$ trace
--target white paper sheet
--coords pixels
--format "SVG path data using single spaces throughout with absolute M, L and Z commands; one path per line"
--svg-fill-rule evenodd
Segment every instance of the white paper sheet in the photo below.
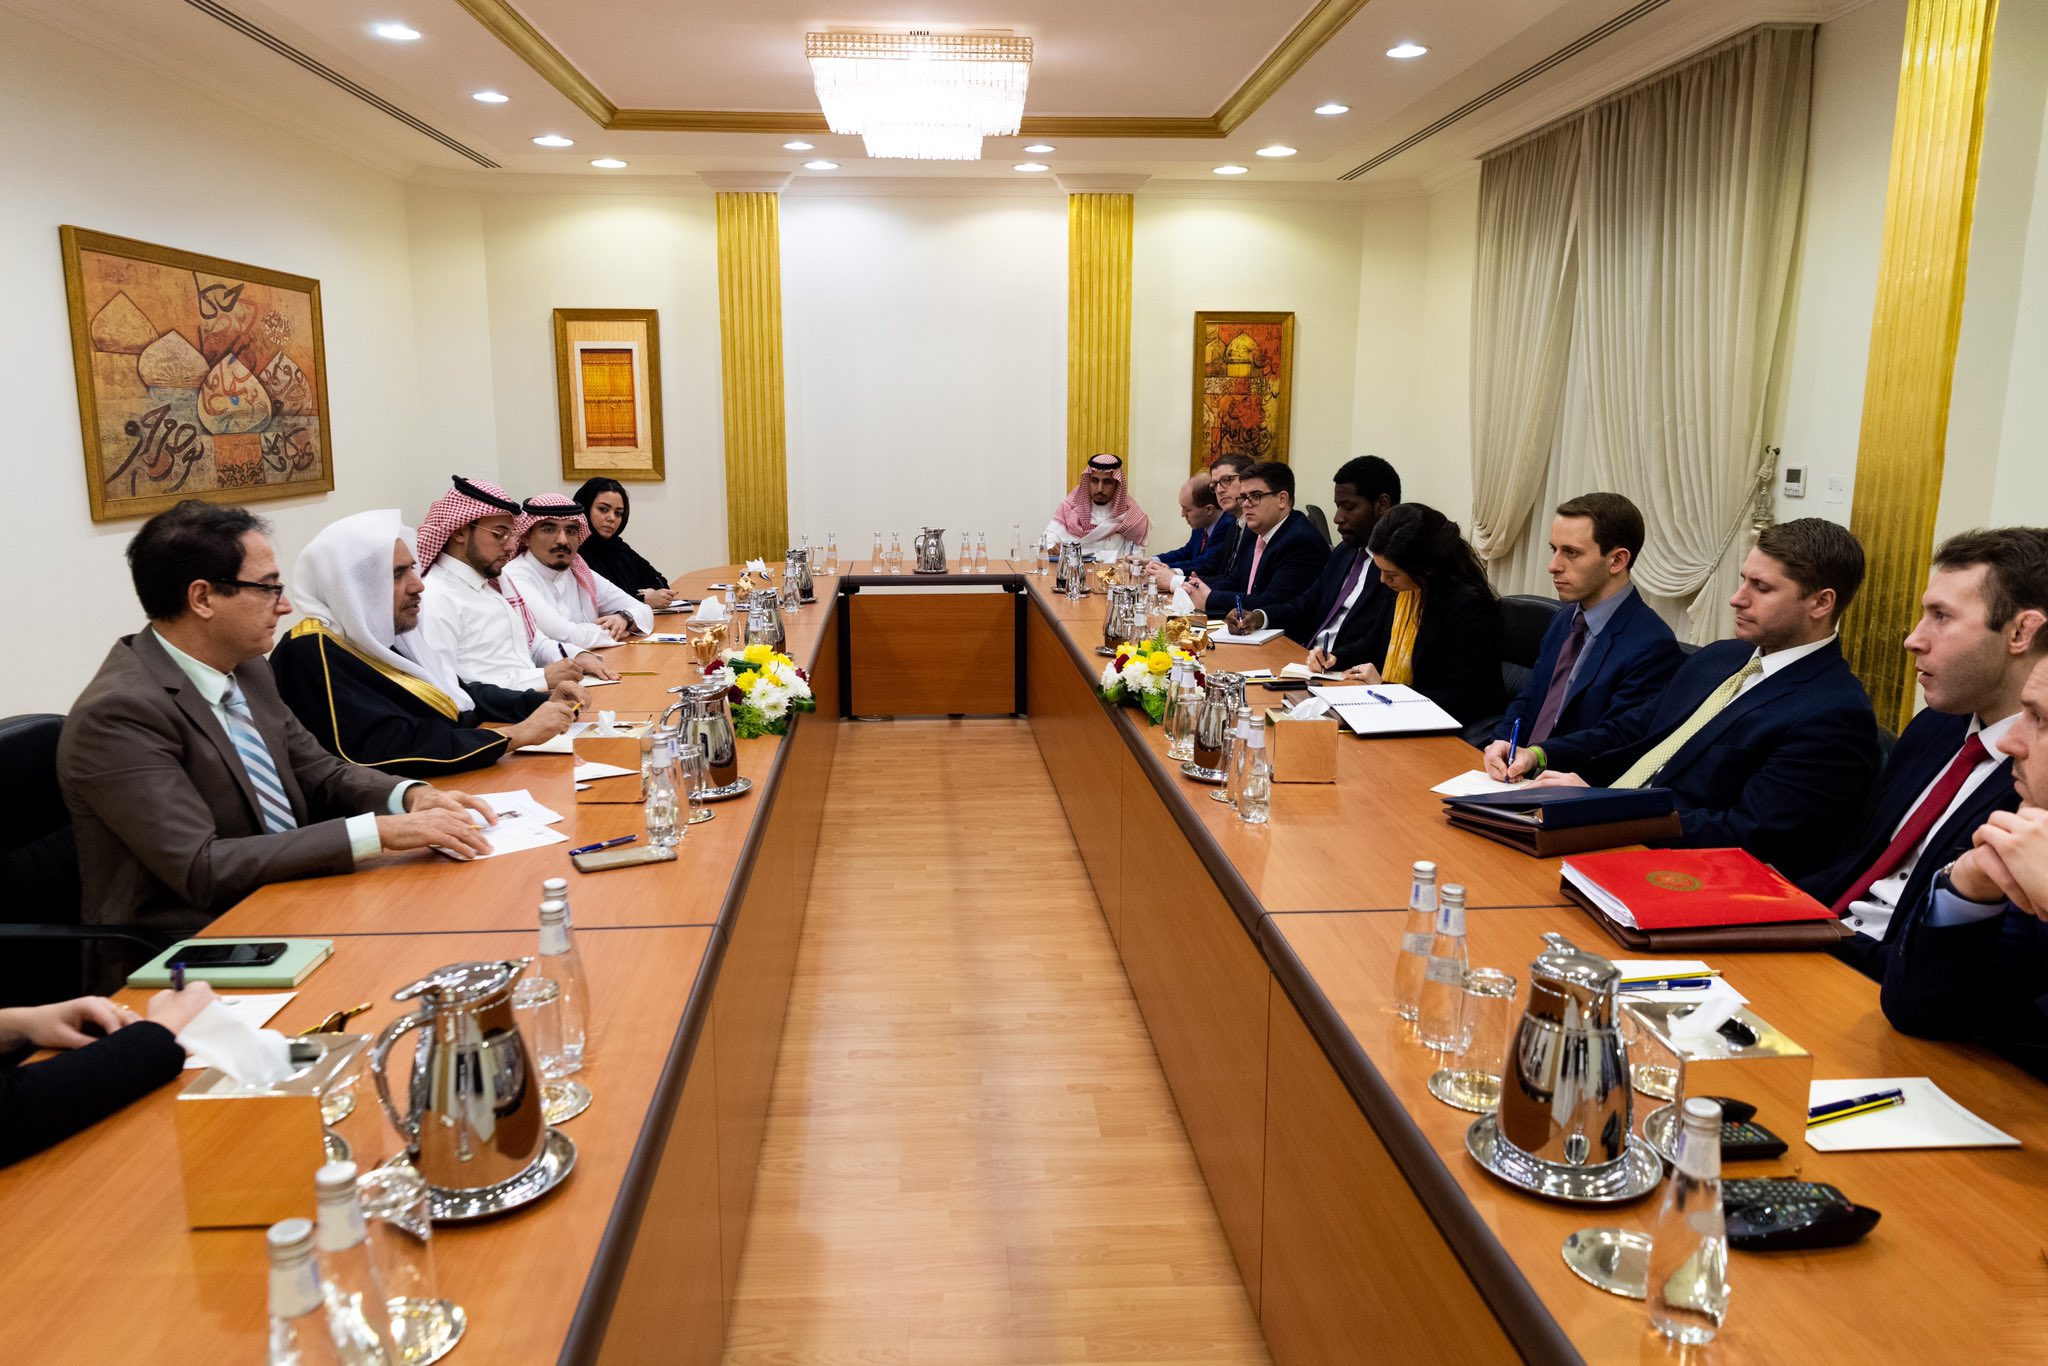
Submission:
M 595 724 L 587 721 L 573 722 L 562 734 L 545 741 L 522 747 L 518 752 L 524 754 L 573 754 L 573 740 Z
M 1312 693 L 1332 703 L 1347 726 L 1356 733 L 1363 735 L 1420 733 L 1458 730 L 1461 723 L 1423 695 L 1404 685 L 1382 683 L 1370 685 L 1313 686 Z
M 502 792 L 477 794 L 478 799 L 488 804 L 500 819 L 528 819 L 544 824 L 558 823 L 564 818 L 561 814 L 539 802 L 527 788 Z
M 566 842 L 567 837 L 550 826 L 536 821 L 513 819 L 501 820 L 498 825 L 482 830 L 491 852 L 470 856 L 476 860 L 543 847 L 550 844 Z M 443 848 L 436 851 L 454 860 L 458 857 Z
M 585 688 L 604 686 L 617 684 L 623 681 L 622 679 L 606 679 L 591 675 L 584 675 L 580 682 Z
M 216 996 L 217 1003 L 228 1008 L 252 1028 L 262 1028 L 296 996 L 296 991 L 276 993 L 250 994 L 220 994 Z M 188 1056 L 183 1064 L 184 1070 L 203 1070 L 208 1064 L 202 1060 Z
M 1897 1088 L 1905 1093 L 1905 1103 L 1806 1130 L 1807 1146 L 1826 1152 L 1919 1148 L 2020 1146 L 2020 1140 L 1996 1128 L 1957 1103 L 1926 1077 L 1812 1080 L 1808 1104 L 1812 1106 Z
M 1479 795 L 1512 791 L 1527 784 L 1515 784 L 1493 779 L 1480 770 L 1469 770 L 1430 788 L 1432 793 L 1450 797 Z
M 579 788 L 586 786 L 591 781 L 599 778 L 630 775 L 634 770 L 624 767 L 597 762 L 587 762 L 576 765 L 572 775 Z
M 1236 645 L 1262 645 L 1277 638 L 1284 633 L 1280 628 L 1268 628 L 1246 634 L 1233 634 L 1227 630 L 1219 629 L 1212 631 L 1211 637 L 1217 644 Z

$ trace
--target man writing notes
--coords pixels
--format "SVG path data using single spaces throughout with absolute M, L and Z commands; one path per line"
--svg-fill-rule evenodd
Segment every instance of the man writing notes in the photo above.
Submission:
M 1340 540 L 1314 583 L 1291 599 L 1236 615 L 1229 624 L 1239 633 L 1275 627 L 1309 649 L 1308 666 L 1317 671 L 1334 671 L 1338 655 L 1360 656 L 1367 633 L 1391 611 L 1392 595 L 1383 590 L 1378 569 L 1367 550 L 1367 541 L 1379 518 L 1402 500 L 1399 475 L 1386 460 L 1368 454 L 1348 461 L 1335 472 L 1333 493 L 1334 523 Z
M 1103 453 L 1090 456 L 1081 480 L 1058 507 L 1043 536 L 1060 544 L 1079 543 L 1089 559 L 1114 560 L 1143 546 L 1150 534 L 1149 518 L 1126 491 L 1123 460 L 1114 454 Z
M 1890 756 L 1860 837 L 1840 860 L 1803 881 L 1804 890 L 1834 908 L 1856 935 L 1838 947 L 1838 956 L 1881 979 L 1886 944 L 1896 938 L 1905 910 L 1921 905 L 1935 872 L 1969 850 L 1973 833 L 1995 813 L 2016 806 L 2011 760 L 1999 751 L 2003 736 L 2020 722 L 2021 698 L 2048 613 L 2048 529 L 2009 528 L 1958 534 L 1935 549 L 1921 618 L 1905 640 L 1928 705 L 1906 726 Z
M 1213 584 L 1196 574 L 1189 576 L 1184 587 L 1195 607 L 1213 616 L 1290 601 L 1314 583 L 1332 553 L 1306 516 L 1293 507 L 1294 477 L 1291 467 L 1272 461 L 1258 464 L 1239 480 L 1240 524 L 1255 538 L 1248 548 L 1240 551 L 1235 565 Z
M 512 554 L 512 536 L 519 505 L 496 486 L 456 476 L 451 489 L 433 502 L 417 534 L 418 567 L 424 586 L 420 604 L 420 633 L 434 648 L 454 662 L 459 676 L 510 689 L 548 691 L 563 682 L 579 684 L 586 673 L 609 679 L 617 676 L 596 653 L 576 650 L 539 633 L 518 590 L 500 577 Z
M 1933 877 L 1924 903 L 1907 916 L 1886 957 L 1880 1002 L 1889 1021 L 1904 1033 L 1933 1038 L 1976 1038 L 1991 1044 L 2042 1079 L 2048 1080 L 2048 631 L 2037 630 L 2033 638 L 2033 666 L 2023 690 L 2021 711 L 1998 741 L 2012 761 L 2012 776 L 2021 805 L 2017 811 L 1996 811 L 1975 832 L 1972 845 Z
M 395 510 L 377 510 L 344 518 L 322 530 L 303 551 L 295 567 L 304 618 L 272 653 L 272 664 L 283 699 L 318 740 L 349 762 L 411 776 L 434 776 L 487 766 L 511 750 L 550 739 L 566 730 L 583 699 L 579 683 L 559 683 L 555 696 L 460 679 L 454 664 L 417 632 L 422 585 L 415 568 L 410 535 Z M 503 731 L 479 728 L 479 721 L 510 722 Z
M 1658 699 L 1681 661 L 1673 632 L 1632 588 L 1632 571 L 1645 539 L 1645 525 L 1638 507 L 1619 494 L 1594 491 L 1558 505 L 1550 530 L 1548 571 L 1558 600 L 1568 605 L 1552 619 L 1524 688 L 1510 705 L 1483 757 L 1487 774 L 1497 780 L 1521 778 L 1549 766 L 1570 770 L 1596 755 L 1636 742 L 1650 723 Z M 1506 763 L 1511 750 L 1516 751 L 1513 772 Z
M 322 748 L 285 706 L 266 659 L 277 623 L 292 612 L 265 524 L 244 509 L 189 500 L 149 519 L 126 548 L 134 584 L 150 625 L 118 642 L 66 718 L 58 749 L 58 777 L 75 825 L 86 921 L 190 932 L 268 882 L 343 873 L 381 853 L 441 845 L 455 852 L 487 850 L 468 814 L 475 800 L 344 763 Z
M 1844 527 L 1810 517 L 1766 528 L 1744 561 L 1741 582 L 1730 601 L 1736 612 L 1736 638 L 1705 646 L 1678 668 L 1640 740 L 1588 759 L 1579 773 L 1546 771 L 1536 782 L 1625 787 L 1661 786 L 1673 791 L 1683 831 L 1676 844 L 1692 847 L 1741 847 L 1796 879 L 1834 859 L 1853 834 L 1858 797 L 1868 790 L 1880 766 L 1875 721 L 1868 697 L 1843 660 L 1836 625 L 1864 577 L 1863 548 Z
M 581 505 L 561 495 L 540 495 L 526 500 L 514 527 L 514 556 L 504 571 L 522 596 L 540 635 L 580 648 L 602 647 L 652 630 L 652 608 L 596 574 L 579 555 L 580 544 L 590 533 Z

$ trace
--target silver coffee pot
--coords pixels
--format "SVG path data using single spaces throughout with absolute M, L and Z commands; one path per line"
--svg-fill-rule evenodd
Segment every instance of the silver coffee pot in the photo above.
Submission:
M 677 743 L 696 746 L 703 752 L 708 787 L 715 791 L 731 788 L 738 781 L 736 733 L 731 716 L 727 687 L 719 682 L 704 682 L 670 689 L 680 697 L 662 716 L 662 724 L 677 726 Z
M 1244 702 L 1245 680 L 1242 674 L 1227 672 L 1212 672 L 1204 675 L 1204 692 L 1195 714 L 1194 756 L 1191 762 L 1197 776 L 1213 781 L 1222 781 L 1229 771 L 1236 714 Z
M 384 1112 L 406 1143 L 410 1163 L 430 1185 L 448 1191 L 471 1191 L 496 1186 L 522 1174 L 541 1156 L 546 1140 L 541 1076 L 518 1027 L 512 1005 L 513 987 L 533 958 L 450 964 L 394 993 L 395 1002 L 417 1001 L 416 1009 L 385 1027 L 371 1051 L 370 1068 Z M 402 1114 L 394 1101 L 387 1069 L 389 1051 L 403 1034 L 418 1030 L 406 1111 Z
M 1086 576 L 1086 560 L 1083 548 L 1079 542 L 1062 541 L 1059 545 L 1054 590 L 1074 596 L 1085 595 L 1088 591 Z
M 1114 585 L 1107 588 L 1108 606 L 1103 625 L 1104 648 L 1112 653 L 1123 643 L 1142 638 L 1144 634 L 1143 590 L 1137 586 Z
M 786 639 L 777 590 L 772 588 L 752 590 L 748 603 L 745 644 L 764 643 L 779 651 Z
M 1621 1162 L 1626 1157 L 1631 1123 L 1631 1088 L 1626 1046 L 1619 1031 L 1617 996 L 1621 973 L 1609 959 L 1579 949 L 1558 934 L 1545 934 L 1547 948 L 1531 963 L 1529 1000 L 1505 1068 L 1497 1118 L 1500 1137 L 1536 1163 L 1576 1169 L 1596 1168 Z
M 914 572 L 930 574 L 942 574 L 948 571 L 949 564 L 947 552 L 943 541 L 944 529 L 923 528 L 914 539 L 916 562 Z
M 784 581 L 785 585 L 793 585 L 799 602 L 809 603 L 815 601 L 813 578 L 809 547 L 793 547 L 786 551 Z

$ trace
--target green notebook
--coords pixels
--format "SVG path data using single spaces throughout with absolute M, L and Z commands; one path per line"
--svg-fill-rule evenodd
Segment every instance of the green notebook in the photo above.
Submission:
M 282 957 L 267 966 L 188 967 L 185 974 L 188 981 L 204 981 L 218 988 L 286 988 L 295 986 L 332 953 L 333 941 L 325 939 L 295 939 L 278 936 L 252 936 L 245 940 L 186 940 L 174 945 L 127 977 L 127 985 L 138 988 L 163 988 L 171 986 L 170 964 L 181 957 L 189 946 L 241 942 L 285 943 L 288 947 Z

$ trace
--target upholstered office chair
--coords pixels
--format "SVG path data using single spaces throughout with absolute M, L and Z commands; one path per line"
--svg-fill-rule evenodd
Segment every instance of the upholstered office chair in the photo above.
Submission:
M 81 886 L 74 834 L 56 777 L 56 753 L 63 717 L 34 713 L 0 719 L 0 855 L 0 977 L 0 1005 L 36 1004 L 79 996 L 86 991 L 83 945 L 90 940 L 120 940 L 147 947 L 152 956 L 172 941 L 130 927 L 92 926 L 81 924 Z
M 1522 689 L 1537 658 L 1543 636 L 1561 605 L 1554 598 L 1517 594 L 1501 597 L 1499 604 L 1501 619 L 1501 669 L 1505 693 L 1511 700 Z M 1470 722 L 1460 734 L 1477 748 L 1484 748 L 1503 717 L 1498 714 Z
M 1332 543 L 1328 521 L 1323 509 L 1316 505 L 1310 504 L 1303 506 L 1302 510 L 1322 539 L 1326 546 Z

